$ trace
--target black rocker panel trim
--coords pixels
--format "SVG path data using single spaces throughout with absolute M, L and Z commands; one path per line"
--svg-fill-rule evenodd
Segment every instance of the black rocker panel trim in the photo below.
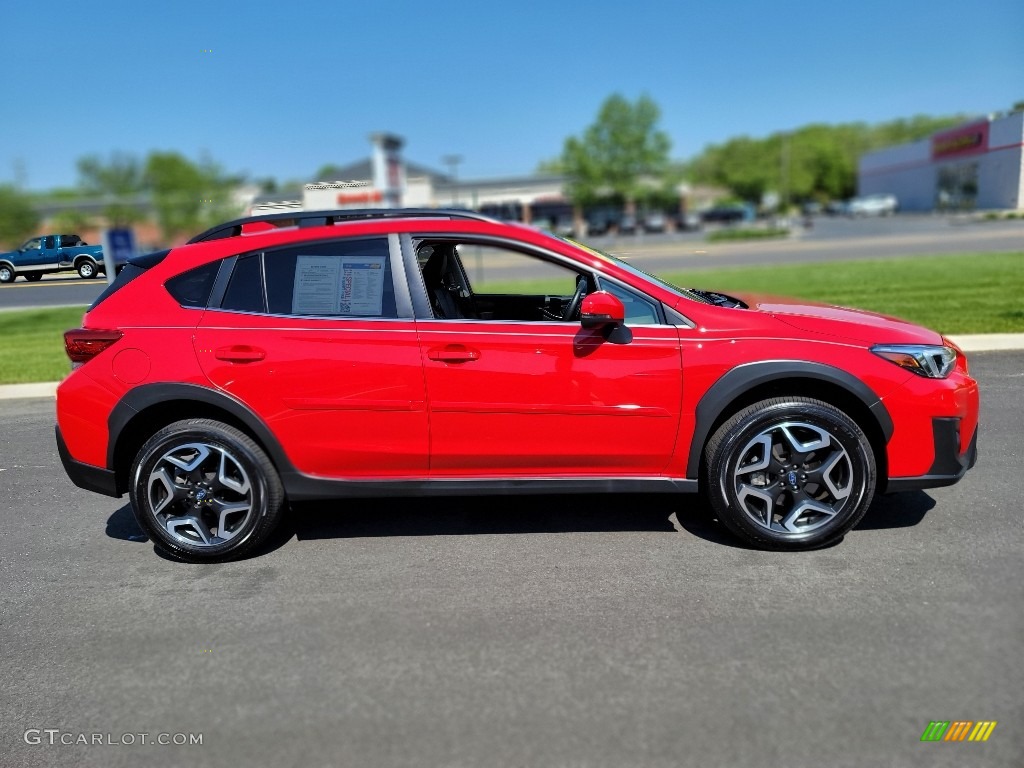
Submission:
M 497 494 L 530 495 L 593 493 L 697 493 L 697 481 L 661 477 L 639 478 L 523 478 L 459 479 L 367 480 L 340 480 L 315 478 L 295 472 L 281 475 L 289 500 L 304 501 L 350 498 L 493 495 Z
M 893 432 L 893 423 L 887 410 L 877 395 L 863 382 L 848 372 L 824 364 L 805 361 L 783 360 L 775 360 L 743 364 L 729 371 L 715 382 L 698 403 L 695 415 L 695 428 L 687 463 L 687 477 L 696 478 L 699 473 L 701 455 L 711 429 L 725 408 L 738 397 L 759 386 L 774 381 L 796 378 L 810 379 L 827 382 L 838 386 L 857 397 L 875 417 L 887 443 Z

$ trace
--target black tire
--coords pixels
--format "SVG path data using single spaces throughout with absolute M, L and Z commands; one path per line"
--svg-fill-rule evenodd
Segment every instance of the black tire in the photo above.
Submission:
M 194 562 L 217 562 L 240 558 L 264 542 L 277 526 L 285 509 L 285 493 L 275 467 L 260 446 L 246 434 L 235 428 L 214 420 L 192 419 L 175 422 L 158 431 L 140 449 L 131 466 L 130 498 L 137 521 L 158 549 L 178 559 Z
M 90 279 L 96 277 L 99 271 L 97 265 L 89 259 L 82 259 L 75 268 L 80 277 L 84 279 Z
M 24 276 L 27 282 L 36 282 L 41 280 L 43 275 L 40 273 L 29 273 Z
M 705 491 L 711 506 L 724 526 L 739 538 L 758 548 L 774 550 L 805 550 L 828 546 L 840 540 L 863 516 L 871 503 L 877 481 L 875 459 L 868 439 L 858 425 L 842 411 L 822 401 L 801 397 L 786 397 L 760 401 L 731 416 L 715 433 L 705 447 Z
M 16 279 L 17 275 L 13 268 L 5 264 L 0 266 L 0 283 L 12 283 Z

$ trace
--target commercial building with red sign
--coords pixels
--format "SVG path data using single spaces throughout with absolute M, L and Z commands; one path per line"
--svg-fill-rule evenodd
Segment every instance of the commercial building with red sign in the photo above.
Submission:
M 881 194 L 895 195 L 901 210 L 918 211 L 943 210 L 1024 210 L 1024 112 L 1018 111 L 1008 115 L 977 120 L 937 133 L 926 139 L 869 153 L 861 158 L 858 171 L 858 193 L 863 196 Z

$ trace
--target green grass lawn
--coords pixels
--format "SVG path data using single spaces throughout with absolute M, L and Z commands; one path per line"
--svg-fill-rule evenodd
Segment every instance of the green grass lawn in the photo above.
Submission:
M 841 262 L 693 271 L 665 274 L 665 278 L 678 285 L 726 291 L 753 292 L 806 298 L 847 306 L 858 307 L 901 317 L 946 333 L 1024 332 L 1024 252 L 1004 254 L 969 254 Z M 0 312 L 0 384 L 59 380 L 69 373 L 69 363 L 63 351 L 63 330 L 79 326 L 84 307 Z M 523 281 L 519 282 L 493 282 L 475 286 L 481 292 L 551 293 L 550 281 Z
M 970 254 L 855 261 L 696 271 L 666 274 L 664 278 L 677 285 L 729 291 L 745 291 L 806 298 L 833 304 L 871 310 L 903 318 L 947 334 L 1024 332 L 1024 252 L 1003 254 Z
M 70 363 L 64 351 L 63 331 L 79 326 L 86 307 L 78 307 L 0 312 L 0 384 L 39 382 L 60 380 L 70 372 Z

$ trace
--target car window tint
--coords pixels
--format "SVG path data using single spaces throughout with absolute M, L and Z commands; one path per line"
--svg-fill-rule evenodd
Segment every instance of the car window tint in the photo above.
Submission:
M 221 262 L 215 261 L 188 271 L 168 280 L 165 284 L 166 289 L 183 307 L 205 307 L 214 283 Z
M 379 237 L 337 241 L 310 243 L 264 253 L 268 309 L 271 314 L 381 318 L 394 318 L 398 316 L 390 260 L 390 253 L 387 238 Z
M 625 325 L 652 325 L 661 323 L 656 303 L 649 299 L 631 290 L 622 287 L 605 279 L 599 279 L 599 289 L 612 294 L 622 302 L 625 312 Z
M 224 298 L 221 303 L 221 309 L 250 312 L 265 312 L 262 272 L 259 253 L 239 258 L 236 262 Z

